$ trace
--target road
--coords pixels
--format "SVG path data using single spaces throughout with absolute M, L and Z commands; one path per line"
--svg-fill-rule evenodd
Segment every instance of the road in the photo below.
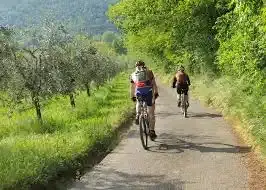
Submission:
M 149 152 L 143 149 L 140 142 L 138 130 L 138 126 L 132 125 L 126 135 L 115 149 L 103 159 L 101 163 L 96 166 L 90 171 L 84 175 L 81 179 L 70 186 L 68 190 L 95 189 L 105 189 L 124 190 L 131 189 L 133 190 L 142 189 L 193 190 L 238 190 L 249 189 L 248 182 L 248 171 L 243 162 L 244 156 L 249 150 L 243 146 L 238 146 L 237 139 L 234 135 L 230 126 L 226 122 L 221 115 L 210 109 L 204 107 L 197 101 L 191 99 L 188 114 L 189 118 L 183 118 L 176 104 L 176 97 L 174 89 L 162 87 L 160 84 L 159 88 L 160 96 L 157 101 L 156 114 L 156 128 L 158 136 L 155 142 L 150 142 L 150 147 Z

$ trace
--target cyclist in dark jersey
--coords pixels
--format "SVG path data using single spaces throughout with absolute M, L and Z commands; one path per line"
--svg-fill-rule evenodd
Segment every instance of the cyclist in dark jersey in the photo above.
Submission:
M 178 97 L 177 96 L 178 102 L 178 107 L 182 106 L 181 105 L 181 92 L 183 88 L 184 93 L 185 97 L 184 95 L 185 101 L 186 101 L 188 106 L 189 106 L 188 98 L 188 94 L 189 86 L 191 85 L 190 80 L 188 74 L 185 73 L 185 70 L 183 66 L 181 65 L 178 70 L 175 74 L 173 78 L 172 88 L 176 88 Z

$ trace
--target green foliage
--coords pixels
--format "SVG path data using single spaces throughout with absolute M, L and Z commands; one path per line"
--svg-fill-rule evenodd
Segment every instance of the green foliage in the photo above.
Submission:
M 107 31 L 103 33 L 101 37 L 99 36 L 94 36 L 94 39 L 97 39 L 97 41 L 101 41 L 106 43 L 109 44 L 110 47 L 114 49 L 117 54 L 126 54 L 127 52 L 127 48 L 125 46 L 124 41 L 122 37 L 116 33 L 109 31 Z
M 128 81 L 124 79 L 129 75 L 122 73 L 96 91 L 95 90 L 89 99 L 85 91 L 76 96 L 76 102 L 77 106 L 74 111 L 68 103 L 68 99 L 62 96 L 51 98 L 44 108 L 43 114 L 44 122 L 42 125 L 34 120 L 31 115 L 35 111 L 31 109 L 20 114 L 18 113 L 14 114 L 12 120 L 5 115 L 2 115 L 2 107 L 0 111 L 1 124 L 0 129 L 0 147 L 1 151 L 0 166 L 0 189 L 29 189 L 30 185 L 35 184 L 45 184 L 60 172 L 78 168 L 80 164 L 80 159 L 93 149 L 100 151 L 104 148 L 108 147 L 113 139 L 113 130 L 121 123 L 125 121 L 127 113 L 132 108 L 133 104 L 128 97 Z
M 236 8 L 231 12 L 224 15 L 218 19 L 216 26 L 219 32 L 216 37 L 219 42 L 220 46 L 218 51 L 217 62 L 221 70 L 224 74 L 233 76 L 238 78 L 246 75 L 248 82 L 256 89 L 252 88 L 254 91 L 258 91 L 265 90 L 266 64 L 266 47 L 265 22 L 264 9 L 261 9 L 262 1 L 257 1 L 248 1 L 241 3 L 237 3 Z
M 102 41 L 109 43 L 111 43 L 117 39 L 118 37 L 116 33 L 109 31 L 107 31 L 103 33 L 102 36 Z
M 112 43 L 112 46 L 115 51 L 119 54 L 125 54 L 127 53 L 127 49 L 124 44 L 124 42 L 122 38 L 117 38 L 119 39 L 115 39 Z
M 0 53 L 1 51 L 0 58 L 0 89 L 2 90 L 6 88 L 8 79 L 9 79 L 9 72 L 8 72 L 10 68 L 9 65 L 11 57 L 12 59 L 13 53 L 13 43 L 11 38 L 12 32 L 11 30 L 5 27 L 1 27 L 0 30 Z
M 187 65 L 192 71 L 196 72 L 207 70 L 215 70 L 216 66 L 213 62 L 214 58 L 214 54 L 218 47 L 217 41 L 215 39 L 216 30 L 212 28 L 219 16 L 228 10 L 218 5 L 217 1 L 207 0 L 199 0 L 189 1 L 185 0 L 181 1 L 174 1 L 174 0 L 165 2 L 159 0 L 155 1 L 145 0 L 129 0 L 125 1 L 121 1 L 109 9 L 109 16 L 114 22 L 126 35 L 126 43 L 129 50 L 136 52 L 144 52 L 151 56 L 162 59 L 166 62 L 171 62 L 175 64 L 178 64 L 187 60 Z

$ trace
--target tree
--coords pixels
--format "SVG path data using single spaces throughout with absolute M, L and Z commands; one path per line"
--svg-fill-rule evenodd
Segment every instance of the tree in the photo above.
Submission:
M 130 51 L 136 52 L 141 54 L 145 53 L 147 55 L 160 60 L 164 62 L 176 64 L 180 62 L 186 63 L 187 67 L 191 68 L 191 72 L 196 72 L 216 69 L 216 65 L 213 63 L 215 59 L 215 53 L 218 47 L 218 44 L 215 38 L 216 31 L 213 27 L 218 17 L 226 13 L 229 10 L 221 6 L 217 6 L 220 1 L 208 0 L 195 0 L 191 1 L 185 0 L 178 1 L 174 0 L 165 1 L 155 0 L 157 1 L 145 0 L 129 0 L 125 1 L 120 1 L 109 9 L 108 14 L 111 19 L 118 27 L 124 33 L 125 43 Z
M 50 93 L 50 86 L 53 82 L 50 72 L 53 66 L 45 62 L 45 52 L 40 49 L 33 49 L 25 48 L 19 51 L 15 55 L 15 61 L 13 62 L 13 66 L 12 75 L 13 77 L 10 83 L 12 83 L 11 90 L 15 92 L 19 95 L 19 98 L 24 98 L 25 94 L 29 93 L 31 97 L 33 104 L 35 108 L 38 120 L 42 123 L 42 117 L 40 103 L 40 97 L 46 95 Z
M 115 41 L 117 39 L 117 35 L 113 32 L 109 31 L 107 31 L 103 33 L 102 37 L 102 41 L 112 44 L 114 40 Z
M 1 26 L 0 29 L 0 69 L 0 89 L 4 90 L 6 86 L 6 82 L 8 81 L 9 76 L 9 72 L 8 72 L 10 68 L 9 67 L 10 64 L 8 63 L 12 62 L 12 58 L 14 49 L 11 36 L 12 34 L 12 30 L 6 27 Z
M 54 76 L 56 81 L 56 87 L 55 92 L 58 92 L 64 95 L 68 95 L 70 99 L 70 103 L 72 107 L 75 107 L 75 102 L 74 95 L 76 84 L 75 85 L 75 80 L 79 74 L 78 72 L 76 63 L 73 60 L 74 47 L 72 44 L 72 39 L 68 37 L 67 33 L 63 26 L 59 26 L 58 28 L 51 28 L 47 43 L 46 44 L 47 48 L 47 52 L 49 52 L 50 57 L 50 61 L 53 65 L 53 68 L 55 72 Z
M 105 43 L 101 42 L 99 47 L 92 41 L 90 36 L 80 35 L 72 38 L 63 25 L 57 25 L 51 21 L 42 27 L 30 32 L 26 37 L 28 43 L 12 43 L 16 38 L 12 37 L 12 32 L 3 27 L 0 31 L 1 38 L 0 41 L 0 65 L 1 69 L 0 74 L 0 89 L 6 97 L 5 98 L 16 105 L 20 102 L 26 102 L 30 98 L 33 105 L 36 111 L 37 119 L 42 123 L 41 101 L 57 94 L 69 95 L 71 107 L 76 107 L 74 95 L 76 89 L 86 89 L 88 96 L 90 96 L 90 84 L 93 81 L 100 85 L 113 76 L 120 70 L 119 66 L 113 57 L 117 54 Z M 105 50 L 107 55 L 103 56 L 104 52 Z M 9 96 L 7 99 L 7 92 Z
M 119 39 L 115 39 L 112 43 L 112 47 L 115 51 L 116 53 L 121 54 L 126 54 L 127 52 L 127 50 L 125 46 L 124 45 L 123 39 L 121 38 L 117 38 Z
M 95 67 L 98 61 L 96 56 L 97 52 L 97 49 L 93 46 L 91 41 L 88 37 L 79 35 L 75 38 L 73 42 L 74 48 L 75 53 L 74 51 L 73 57 L 74 61 L 77 65 L 78 71 L 79 73 L 77 77 L 80 84 L 85 87 L 88 96 L 90 96 L 90 83 L 94 80 L 96 76 L 95 74 L 97 71 L 97 67 Z

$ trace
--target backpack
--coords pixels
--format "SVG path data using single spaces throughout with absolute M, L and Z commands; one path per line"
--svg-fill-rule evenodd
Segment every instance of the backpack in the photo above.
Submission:
M 176 77 L 178 85 L 179 84 L 185 84 L 187 82 L 187 78 L 185 73 L 184 72 L 180 72 L 180 71 L 176 73 Z
M 146 67 L 141 67 L 139 70 L 135 71 L 134 75 L 136 86 L 137 87 L 144 87 L 148 85 L 149 85 L 150 79 L 148 71 Z

